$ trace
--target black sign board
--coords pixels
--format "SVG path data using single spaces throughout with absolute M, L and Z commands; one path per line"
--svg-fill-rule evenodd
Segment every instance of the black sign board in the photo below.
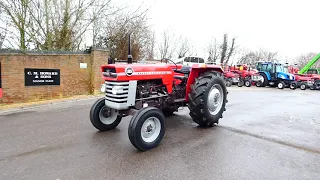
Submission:
M 51 85 L 60 85 L 60 69 L 37 69 L 25 68 L 24 72 L 25 74 L 25 86 L 34 86 Z

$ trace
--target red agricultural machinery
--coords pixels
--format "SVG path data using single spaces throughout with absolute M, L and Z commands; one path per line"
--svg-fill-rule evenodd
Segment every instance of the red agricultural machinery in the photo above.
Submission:
M 224 68 L 224 72 L 223 74 L 225 82 L 227 87 L 229 87 L 235 84 L 236 84 L 240 87 L 243 85 L 240 82 L 240 78 L 239 74 L 232 72 L 228 66 L 225 66 Z
M 294 82 L 290 84 L 290 89 L 295 90 L 293 89 L 300 88 L 302 90 L 306 90 L 308 88 L 313 89 L 314 84 L 316 79 L 318 78 L 311 74 L 299 74 L 299 68 L 296 67 L 292 65 L 290 65 L 285 66 L 287 72 L 295 75 L 295 80 Z
M 250 87 L 252 85 L 253 81 L 254 83 L 260 80 L 260 76 L 257 70 L 251 68 L 244 64 L 238 64 L 240 65 L 227 66 L 226 64 L 225 68 L 225 72 L 229 72 L 230 73 L 235 74 L 235 76 L 239 77 L 238 83 L 237 81 L 239 87 L 243 86 L 244 84 L 246 87 Z
M 219 119 L 223 117 L 223 113 L 226 109 L 227 97 L 228 92 L 222 76 L 223 70 L 220 66 L 212 65 L 201 65 L 195 64 L 191 67 L 183 66 L 180 70 L 177 65 L 163 64 L 132 64 L 131 48 L 129 48 L 128 64 L 110 64 L 101 66 L 102 77 L 105 83 L 100 87 L 105 96 L 98 100 L 92 105 L 90 113 L 90 120 L 94 127 L 101 131 L 108 131 L 116 128 L 122 119 L 127 116 L 132 116 L 128 129 L 128 133 L 129 139 L 133 146 L 141 151 L 146 151 L 156 147 L 163 139 L 165 132 L 165 116 L 170 116 L 181 107 L 186 106 L 191 110 L 189 114 L 195 123 L 202 127 L 211 127 L 218 123 Z

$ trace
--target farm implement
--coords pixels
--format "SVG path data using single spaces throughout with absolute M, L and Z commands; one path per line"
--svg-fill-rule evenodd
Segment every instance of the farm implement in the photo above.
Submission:
M 290 86 L 291 89 L 295 89 L 296 87 L 300 87 L 301 90 L 306 90 L 304 89 L 310 88 L 311 90 L 320 89 L 319 81 L 320 79 L 320 73 L 319 69 L 314 68 L 310 68 L 320 59 L 320 53 L 319 53 L 299 71 L 298 68 L 296 68 L 292 66 L 287 66 L 286 68 L 289 73 L 293 73 L 295 76 L 295 82 L 292 84 Z

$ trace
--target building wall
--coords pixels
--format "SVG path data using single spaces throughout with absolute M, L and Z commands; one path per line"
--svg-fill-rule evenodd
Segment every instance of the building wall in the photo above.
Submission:
M 17 53 L 0 53 L 1 72 L 2 94 L 0 101 L 2 104 L 27 102 L 40 100 L 74 96 L 75 95 L 84 95 L 91 94 L 98 91 L 102 82 L 100 65 L 107 64 L 108 52 L 104 50 L 97 50 L 92 51 L 91 53 L 65 54 L 49 54 L 29 53 L 25 54 Z M 25 75 L 24 68 L 56 69 L 60 69 L 60 85 L 25 86 Z M 80 68 L 80 63 L 87 63 L 87 68 Z

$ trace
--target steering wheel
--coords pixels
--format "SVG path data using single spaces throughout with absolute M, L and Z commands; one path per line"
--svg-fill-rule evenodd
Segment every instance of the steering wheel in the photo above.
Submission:
M 165 59 L 168 61 L 171 61 L 176 67 L 177 68 L 173 71 L 179 71 L 178 68 L 177 64 L 173 61 L 169 59 Z

